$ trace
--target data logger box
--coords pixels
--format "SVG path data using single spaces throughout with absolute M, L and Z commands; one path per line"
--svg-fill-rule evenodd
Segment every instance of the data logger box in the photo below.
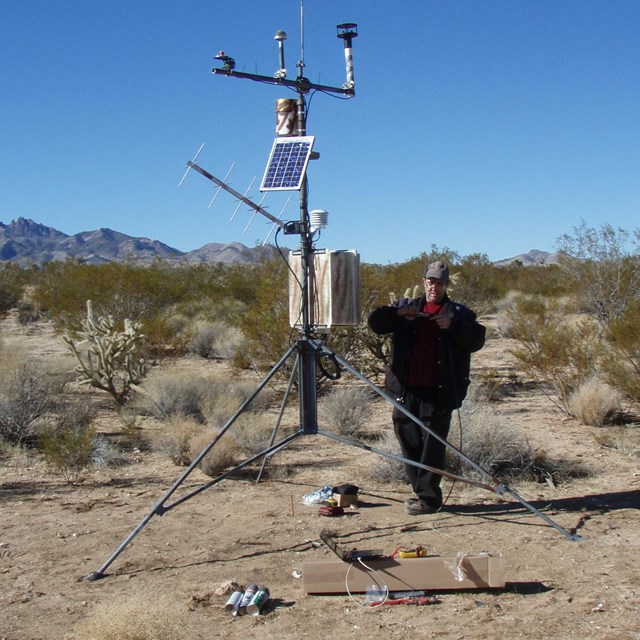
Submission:
M 354 326 L 360 324 L 360 277 L 359 273 L 360 261 L 359 254 L 354 250 L 333 250 L 321 249 L 309 252 L 309 323 L 319 330 L 328 330 L 333 326 Z M 289 280 L 289 319 L 291 327 L 301 327 L 303 322 L 302 303 L 302 287 L 305 286 L 301 251 L 294 251 L 289 254 L 290 275 Z

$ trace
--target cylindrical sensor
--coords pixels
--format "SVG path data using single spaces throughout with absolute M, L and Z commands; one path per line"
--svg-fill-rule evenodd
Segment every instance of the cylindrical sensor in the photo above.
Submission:
M 296 130 L 296 121 L 297 107 L 296 100 L 292 99 L 278 99 L 276 102 L 276 136 L 293 136 Z

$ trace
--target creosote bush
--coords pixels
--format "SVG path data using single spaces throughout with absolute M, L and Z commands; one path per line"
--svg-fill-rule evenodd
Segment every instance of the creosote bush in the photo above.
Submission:
M 563 309 L 543 298 L 533 297 L 520 297 L 515 299 L 514 308 L 507 312 L 510 323 L 510 336 L 518 342 L 510 351 L 517 361 L 524 374 L 545 385 L 549 385 L 553 393 L 552 400 L 562 411 L 569 414 L 568 401 L 569 395 L 583 382 L 592 376 L 599 369 L 602 352 L 602 345 L 600 329 L 596 323 L 587 318 L 577 319 L 567 318 Z
M 44 454 L 45 460 L 49 468 L 59 473 L 70 483 L 77 475 L 77 474 L 91 465 L 94 459 L 96 430 L 91 423 L 89 416 L 82 416 L 75 420 L 68 420 L 57 426 L 45 429 L 40 438 L 40 448 Z

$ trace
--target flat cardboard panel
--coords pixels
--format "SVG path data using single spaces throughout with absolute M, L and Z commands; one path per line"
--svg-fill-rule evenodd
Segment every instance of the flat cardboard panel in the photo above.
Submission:
M 363 562 L 375 572 L 374 574 L 358 562 L 348 563 L 336 558 L 325 558 L 303 563 L 303 585 L 305 593 L 312 594 L 347 593 L 347 585 L 350 593 L 364 593 L 369 584 L 384 582 L 390 591 L 476 589 L 501 588 L 505 586 L 503 557 L 483 553 L 436 556 L 429 556 L 421 558 L 402 558 L 364 559 Z

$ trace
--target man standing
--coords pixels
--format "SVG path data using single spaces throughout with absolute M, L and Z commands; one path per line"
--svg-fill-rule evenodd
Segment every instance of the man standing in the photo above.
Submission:
M 390 358 L 386 378 L 387 388 L 407 410 L 443 439 L 447 439 L 452 411 L 460 407 L 468 391 L 471 353 L 481 349 L 485 340 L 485 328 L 477 322 L 475 313 L 463 305 L 451 301 L 448 297 L 449 274 L 448 267 L 440 260 L 426 266 L 424 280 L 426 295 L 413 299 L 401 299 L 393 306 L 378 307 L 370 315 L 368 321 L 370 327 L 377 334 L 393 333 Z M 395 433 L 406 459 L 440 470 L 444 468 L 446 447 L 394 406 L 392 417 Z M 406 472 L 415 495 L 405 503 L 407 513 L 414 515 L 433 513 L 442 507 L 441 475 L 406 463 Z

